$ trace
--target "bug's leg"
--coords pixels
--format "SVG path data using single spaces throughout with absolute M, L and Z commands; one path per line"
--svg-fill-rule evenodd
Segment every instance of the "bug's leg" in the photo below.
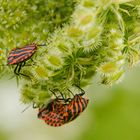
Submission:
M 18 68 L 17 72 L 18 70 L 17 74 L 18 72 L 18 75 L 22 75 L 26 77 L 31 78 L 29 76 L 24 74 L 20 73 L 21 69 L 25 64 L 25 62 L 22 64 L 21 62 Z
M 22 67 L 24 67 L 26 63 L 26 61 L 22 62 Z
M 19 74 L 28 78 L 31 79 L 29 76 L 21 73 L 19 73 Z
M 19 74 L 17 71 L 17 70 L 19 66 L 19 64 L 17 64 L 14 70 L 14 72 L 16 75 L 20 75 Z
M 30 59 L 33 63 L 34 66 L 36 63 L 31 57 Z
M 49 89 L 58 100 L 58 96 L 54 93 L 56 92 L 52 91 L 49 87 Z
M 66 89 L 73 95 L 73 98 L 75 96 L 71 90 L 70 89 Z
M 79 95 L 83 96 L 85 93 L 85 92 L 80 86 L 76 85 L 75 86 L 82 91 L 81 92 Z
M 38 107 L 40 109 L 45 107 L 45 104 L 43 104 Z
M 18 76 L 20 74 L 21 66 L 22 68 L 22 63 L 21 63 L 17 66 L 19 66 L 17 70 Z
M 62 99 L 59 99 L 65 101 L 65 104 L 67 104 L 67 102 L 71 101 L 71 98 L 64 98 L 64 97 L 62 93 L 63 93 L 58 90 L 62 97 Z M 73 93 L 72 94 L 73 94 Z M 74 96 L 74 95 L 73 95 Z
M 26 60 L 25 62 L 21 62 L 23 63 L 22 67 L 27 66 L 32 66 L 32 64 L 26 64 Z M 34 64 L 33 63 L 33 65 L 34 65 Z
M 62 92 L 58 90 L 62 97 L 63 98 L 59 98 L 59 100 L 61 100 L 65 101 L 66 105 L 67 103 L 68 102 L 72 99 L 70 98 L 65 98 Z M 73 97 L 75 95 L 70 91 L 72 93 Z
M 29 64 L 26 65 L 26 61 L 21 63 L 23 64 L 22 67 L 27 66 L 33 66 Z
M 66 105 L 68 101 L 69 103 L 71 100 L 71 98 L 67 98 L 66 100 L 65 98 Z
M 61 91 L 58 90 L 63 100 L 65 100 L 65 99 Z
M 33 107 L 35 109 L 39 107 L 33 102 L 32 108 Z

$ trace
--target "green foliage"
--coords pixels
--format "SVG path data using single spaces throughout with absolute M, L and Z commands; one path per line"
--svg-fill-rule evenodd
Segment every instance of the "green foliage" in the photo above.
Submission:
M 62 27 L 64 23 L 68 22 L 70 18 L 70 16 L 74 8 L 74 6 L 76 2 L 75 1 L 67 0 L 64 3 L 64 0 L 60 0 L 59 2 L 56 0 L 23 0 L 17 1 L 19 0 L 0 0 L 0 23 L 1 21 L 0 28 L 0 63 L 5 64 L 7 63 L 6 58 L 7 60 L 7 54 L 11 49 L 16 47 L 20 47 L 33 42 L 38 43 L 42 43 L 44 44 L 50 33 L 52 33 L 55 29 L 56 28 L 61 26 Z M 3 74 L 10 73 L 9 69 L 6 68 L 8 67 L 1 67 L 0 65 L 0 73 Z
M 66 1 L 62 0 L 58 2 L 57 0 L 49 1 L 40 0 L 42 1 L 31 2 L 26 1 L 16 2 L 12 0 L 10 9 L 14 11 L 12 15 L 13 25 L 10 21 L 9 16 L 4 20 L 4 16 L 8 14 L 7 10 L 2 12 L 2 21 L 9 21 L 0 26 L 1 33 L 9 35 L 9 39 L 7 37 L 2 45 L 1 55 L 4 49 L 4 46 L 17 46 L 33 42 L 42 43 L 46 40 L 46 47 L 39 48 L 34 58 L 36 65 L 30 67 L 23 67 L 22 72 L 30 76 L 32 80 L 25 79 L 22 76 L 22 81 L 21 100 L 25 103 L 33 103 L 40 105 L 45 104 L 52 94 L 49 89 L 58 89 L 68 96 L 67 88 L 72 88 L 72 84 L 79 84 L 83 87 L 88 85 L 90 83 L 90 79 L 96 74 L 100 74 L 100 82 L 107 85 L 117 82 L 121 79 L 128 66 L 132 66 L 139 61 L 140 31 L 140 5 L 138 1 L 122 0 L 117 1 L 105 0 L 94 1 L 92 0 L 80 0 L 74 11 L 74 2 L 68 0 Z M 19 17 L 22 20 L 16 21 L 16 20 L 19 7 L 21 7 Z M 6 62 L 2 54 L 1 57 L 2 63 Z M 73 11 L 70 22 L 68 19 Z M 4 32 L 5 27 L 7 27 L 7 32 Z M 7 0 L 4 5 L 8 5 Z M 62 23 L 65 23 L 62 28 Z M 59 26 L 59 28 L 54 28 Z M 4 7 L 3 3 L 2 7 Z

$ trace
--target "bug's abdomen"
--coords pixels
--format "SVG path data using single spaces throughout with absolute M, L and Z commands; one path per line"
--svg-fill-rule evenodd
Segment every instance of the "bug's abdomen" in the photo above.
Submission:
M 44 120 L 46 124 L 47 124 L 51 126 L 57 127 L 63 125 L 64 123 L 64 121 L 62 116 L 63 114 L 61 116 L 61 113 L 57 113 L 52 111 L 53 112 L 50 112 L 46 114 L 42 115 L 40 119 Z
M 8 58 L 8 64 L 11 65 L 17 64 L 25 61 L 31 57 L 32 57 L 32 55 L 36 52 L 37 48 L 37 45 L 36 44 L 33 44 L 20 48 L 13 49 L 9 54 L 7 60 Z
M 55 100 L 51 102 L 46 106 L 48 107 L 40 109 L 38 114 L 38 118 L 40 118 L 40 119 L 45 121 L 45 123 L 51 126 L 57 127 L 63 125 L 64 123 L 64 115 L 65 105 L 60 102 L 56 100 Z

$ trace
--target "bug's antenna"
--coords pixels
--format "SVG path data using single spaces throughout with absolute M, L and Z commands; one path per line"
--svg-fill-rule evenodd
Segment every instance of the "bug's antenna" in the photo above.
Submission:
M 21 113 L 23 113 L 32 105 L 27 106 L 25 109 L 23 109 Z
M 39 44 L 36 46 L 46 46 L 46 44 Z
M 66 89 L 74 96 L 75 96 L 71 90 L 70 89 Z

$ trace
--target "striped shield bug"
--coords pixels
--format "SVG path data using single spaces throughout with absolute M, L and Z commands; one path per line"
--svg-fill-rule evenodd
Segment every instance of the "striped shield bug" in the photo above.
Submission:
M 15 70 L 14 68 L 14 73 L 17 75 L 21 75 L 29 77 L 30 76 L 28 76 L 19 72 L 21 71 L 21 68 L 25 66 L 27 60 L 31 59 L 33 61 L 31 57 L 34 55 L 37 50 L 37 47 L 40 46 L 46 46 L 44 45 L 38 45 L 34 43 L 27 45 L 20 48 L 15 48 L 10 51 L 7 57 L 7 61 L 8 65 L 16 65 Z
M 59 101 L 59 100 L 56 99 L 52 101 L 47 105 L 47 107 L 39 109 L 38 118 L 39 118 L 45 121 L 45 123 L 51 126 L 58 127 L 56 126 L 60 126 L 64 124 L 63 114 L 64 110 L 64 104 Z
M 57 97 L 55 93 L 56 92 L 51 91 L 55 96 L 56 98 L 51 100 L 47 105 L 46 107 L 41 107 L 43 108 L 39 109 L 38 118 L 44 120 L 46 124 L 50 125 L 51 126 L 57 127 L 63 125 L 64 123 L 64 113 L 66 109 L 66 103 L 68 102 L 69 98 L 68 99 L 64 99 L 63 95 L 60 91 L 62 98 Z
M 85 91 L 79 87 L 77 88 L 80 88 L 82 92 L 78 94 L 74 95 L 73 96 L 73 97 L 67 106 L 67 111 L 65 117 L 65 123 L 66 123 L 70 122 L 76 118 L 84 111 L 88 104 L 89 100 L 83 97 L 82 97 L 85 93 Z M 69 91 L 72 93 L 70 90 Z

